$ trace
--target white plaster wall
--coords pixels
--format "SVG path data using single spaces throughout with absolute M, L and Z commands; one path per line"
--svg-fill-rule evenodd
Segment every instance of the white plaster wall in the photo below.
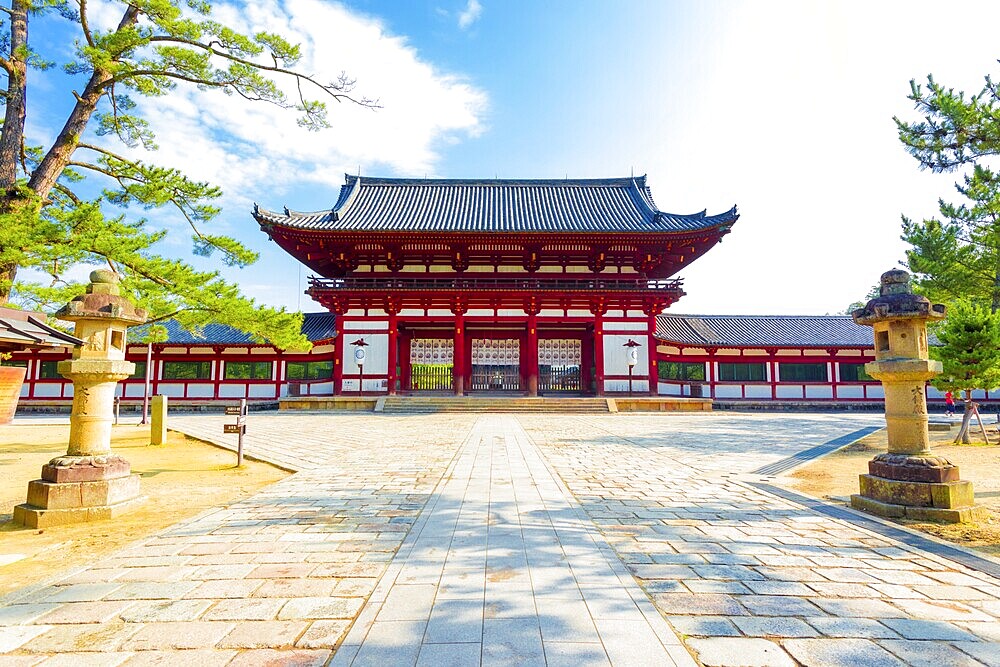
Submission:
M 603 341 L 604 345 L 604 375 L 628 375 L 627 354 L 625 344 L 630 338 L 641 344 L 637 349 L 638 362 L 632 371 L 635 377 L 648 378 L 649 372 L 648 360 L 649 348 L 648 336 L 641 336 L 618 334 L 606 334 Z
M 741 385 L 716 385 L 715 392 L 716 398 L 742 398 Z
M 57 383 L 49 384 L 36 383 L 34 393 L 35 397 L 41 397 L 48 398 L 61 396 L 61 385 Z
M 179 384 L 163 383 L 157 384 L 157 393 L 171 397 L 179 397 L 183 396 L 183 385 Z
M 858 398 L 863 398 L 863 388 L 860 386 L 850 385 L 852 386 L 838 385 L 837 390 L 838 398 L 845 398 L 849 399 Z
M 781 386 L 779 385 L 776 390 L 776 394 L 778 398 L 803 399 L 803 385 Z
M 29 388 L 27 383 L 23 383 L 20 389 L 19 397 L 25 397 L 27 396 L 29 392 Z
M 826 385 L 807 385 L 805 388 L 805 394 L 806 398 L 810 398 L 833 399 L 833 393 L 832 386 Z
M 927 386 L 927 397 L 933 399 L 944 399 L 944 392 L 938 390 L 932 386 Z
M 188 387 L 188 391 L 187 398 L 211 398 L 214 394 L 214 387 L 210 384 L 190 384 Z
M 246 395 L 246 384 L 224 384 L 219 386 L 219 394 L 220 398 L 244 398 Z
M 884 391 L 882 385 L 872 385 L 868 387 L 867 392 L 869 398 L 884 399 Z
M 762 398 L 771 399 L 771 390 L 770 386 L 762 385 L 746 385 L 746 398 L 755 398 L 759 399 Z
M 275 398 L 274 385 L 269 384 L 265 385 L 259 384 L 249 385 L 249 396 L 253 398 Z
M 388 373 L 388 334 L 365 334 L 357 336 L 369 344 L 365 347 L 366 355 L 364 370 L 364 375 L 383 375 Z M 343 352 L 343 365 L 344 373 L 350 375 L 358 374 L 360 370 L 354 357 L 355 347 L 349 344 L 358 338 L 346 339 Z
M 342 329 L 346 332 L 351 330 L 388 329 L 389 324 L 387 320 L 376 320 L 359 321 L 345 321 L 341 322 Z
M 74 388 L 71 382 L 65 386 L 63 393 L 63 397 L 69 398 L 74 395 Z
M 625 331 L 637 333 L 643 335 L 647 335 L 648 331 L 648 327 L 646 321 L 614 321 L 612 322 L 604 322 L 604 331 Z
M 303 395 L 332 395 L 334 390 L 334 386 L 332 382 L 325 383 L 316 383 L 303 386 Z M 357 391 L 357 380 L 354 380 L 354 390 Z M 308 391 L 305 391 L 305 387 L 308 387 Z M 347 382 L 345 379 L 345 385 Z
M 627 393 L 629 388 L 628 380 L 605 380 L 605 392 Z M 632 383 L 632 389 L 634 393 L 647 393 L 649 384 L 646 378 L 641 379 L 634 379 Z
M 660 382 L 658 385 L 658 392 L 660 395 L 677 396 L 682 396 L 682 385 Z

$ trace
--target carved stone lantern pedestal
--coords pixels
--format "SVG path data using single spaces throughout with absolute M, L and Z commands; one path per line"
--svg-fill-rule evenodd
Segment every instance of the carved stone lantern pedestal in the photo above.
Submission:
M 30 527 L 41 527 L 110 518 L 121 514 L 143 500 L 140 494 L 140 475 L 132 473 L 127 460 L 112 453 L 110 444 L 115 390 L 118 382 L 130 376 L 136 370 L 133 363 L 125 361 L 126 327 L 145 321 L 147 314 L 119 295 L 118 276 L 107 269 L 91 272 L 87 293 L 73 300 L 55 315 L 60 319 L 75 322 L 75 335 L 85 343 L 74 349 L 73 359 L 58 363 L 58 372 L 72 381 L 74 388 L 68 454 L 53 459 L 42 468 L 41 478 L 29 483 L 27 502 L 14 508 L 14 521 Z
M 874 327 L 876 360 L 865 365 L 866 373 L 882 382 L 885 395 L 888 451 L 869 462 L 869 474 L 860 476 L 860 493 L 850 498 L 853 507 L 881 516 L 956 523 L 978 520 L 982 510 L 975 506 L 972 483 L 960 480 L 959 469 L 944 457 L 934 455 L 930 449 L 925 391 L 925 382 L 941 372 L 941 363 L 929 359 L 926 326 L 927 320 L 944 318 L 944 306 L 930 303 L 926 298 L 913 294 L 906 271 L 894 270 L 882 274 L 880 295 L 852 314 L 856 323 Z

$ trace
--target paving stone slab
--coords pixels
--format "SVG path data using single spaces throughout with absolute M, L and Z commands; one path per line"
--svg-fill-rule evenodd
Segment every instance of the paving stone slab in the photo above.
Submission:
M 699 662 L 707 667 L 795 667 L 795 663 L 777 643 L 763 639 L 743 638 L 699 638 L 689 640 L 688 643 L 697 655 Z
M 784 648 L 790 653 L 793 658 L 805 667 L 854 667 L 860 665 L 867 667 L 906 667 L 904 663 L 873 642 L 863 639 L 790 639 L 783 643 Z

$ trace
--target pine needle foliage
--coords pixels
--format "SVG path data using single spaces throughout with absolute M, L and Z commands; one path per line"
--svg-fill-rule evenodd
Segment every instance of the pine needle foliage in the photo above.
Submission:
M 233 326 L 280 348 L 309 346 L 300 332 L 301 315 L 259 305 L 216 271 L 198 271 L 186 261 L 160 256 L 156 247 L 167 232 L 151 228 L 135 211 L 168 207 L 190 226 L 194 255 L 215 257 L 227 266 L 246 267 L 257 260 L 257 254 L 235 239 L 208 232 L 204 227 L 219 215 L 220 190 L 212 184 L 191 179 L 180 171 L 132 157 L 132 149 L 156 150 L 156 139 L 147 121 L 137 112 L 136 97 L 164 97 L 180 86 L 195 86 L 285 108 L 299 115 L 299 125 L 314 131 L 328 126 L 326 100 L 345 101 L 375 108 L 377 102 L 352 96 L 353 81 L 343 74 L 326 81 L 295 69 L 301 57 L 300 47 L 271 32 L 244 34 L 213 19 L 211 2 L 199 0 L 108 0 L 102 4 L 119 7 L 120 19 L 114 29 L 100 30 L 90 26 L 88 0 L 6 0 L 0 3 L 0 76 L 6 83 L 0 102 L 4 112 L 0 132 L 0 305 L 12 299 L 20 305 L 51 311 L 83 289 L 63 278 L 70 267 L 91 264 L 108 266 L 121 274 L 126 292 L 157 321 L 172 317 L 193 331 L 212 321 Z M 48 145 L 36 146 L 26 140 L 25 127 L 30 111 L 27 94 L 33 71 L 59 66 L 70 76 L 64 94 L 74 102 L 58 135 Z M 69 58 L 61 48 L 50 54 L 38 53 L 29 37 L 29 24 L 42 17 L 69 22 L 78 36 Z M 18 270 L 31 267 L 50 275 L 48 285 L 18 280 Z M 99 196 L 83 196 L 80 184 L 98 178 L 104 187 Z M 292 81 L 297 94 L 289 99 L 278 82 Z

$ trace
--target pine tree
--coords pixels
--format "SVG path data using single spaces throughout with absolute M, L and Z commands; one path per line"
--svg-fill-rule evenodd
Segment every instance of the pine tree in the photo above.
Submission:
M 922 168 L 938 172 L 947 172 L 972 167 L 955 186 L 962 200 L 958 204 L 939 201 L 940 216 L 917 222 L 904 216 L 902 238 L 913 246 L 907 251 L 907 262 L 921 292 L 936 301 L 950 302 L 955 299 L 967 297 L 986 305 L 994 312 L 1000 310 L 1000 175 L 987 166 L 986 161 L 1000 154 L 1000 87 L 986 76 L 984 89 L 971 96 L 940 85 L 931 76 L 925 88 L 911 81 L 911 99 L 923 119 L 912 123 L 896 119 L 900 140 Z
M 987 307 L 967 299 L 960 299 L 950 304 L 946 320 L 933 330 L 940 344 L 931 348 L 932 357 L 942 362 L 944 372 L 931 381 L 937 389 L 965 395 L 965 408 L 962 425 L 955 442 L 969 443 L 969 429 L 973 415 L 978 416 L 977 406 L 972 399 L 972 391 L 978 389 L 988 390 L 1000 386 L 1000 313 L 993 312 Z
M 300 332 L 301 315 L 258 305 L 214 271 L 197 271 L 185 261 L 159 256 L 154 247 L 166 234 L 129 215 L 127 209 L 171 206 L 192 228 L 194 253 L 218 256 L 226 265 L 246 267 L 258 256 L 233 238 L 208 233 L 203 227 L 219 214 L 220 190 L 208 183 L 193 181 L 180 172 L 124 156 L 115 143 L 154 150 L 156 142 L 147 122 L 137 114 L 133 96 L 163 96 L 179 85 L 195 85 L 298 111 L 301 125 L 312 130 L 327 127 L 325 103 L 307 96 L 310 91 L 320 97 L 376 106 L 371 100 L 350 97 L 353 82 L 343 75 L 328 83 L 294 70 L 301 49 L 273 33 L 242 34 L 211 18 L 211 3 L 204 0 L 134 0 L 110 3 L 122 7 L 117 28 L 103 32 L 90 26 L 87 0 L 8 0 L 0 8 L 0 73 L 6 76 L 6 89 L 0 99 L 4 112 L 0 146 L 0 306 L 13 295 L 23 304 L 43 308 L 63 303 L 83 288 L 60 281 L 67 268 L 83 263 L 107 265 L 122 274 L 124 289 L 157 320 L 173 317 L 190 329 L 215 321 L 231 325 L 282 348 L 309 346 Z M 25 143 L 30 71 L 54 66 L 62 51 L 49 55 L 36 52 L 28 33 L 29 22 L 43 15 L 72 22 L 79 33 L 73 56 L 59 64 L 72 78 L 64 93 L 76 100 L 56 138 L 46 147 Z M 50 287 L 17 280 L 19 268 L 36 267 L 53 275 Z M 87 177 L 105 178 L 106 188 L 96 199 L 80 195 L 78 185 Z M 288 100 L 276 81 L 283 78 L 293 81 L 300 95 Z

